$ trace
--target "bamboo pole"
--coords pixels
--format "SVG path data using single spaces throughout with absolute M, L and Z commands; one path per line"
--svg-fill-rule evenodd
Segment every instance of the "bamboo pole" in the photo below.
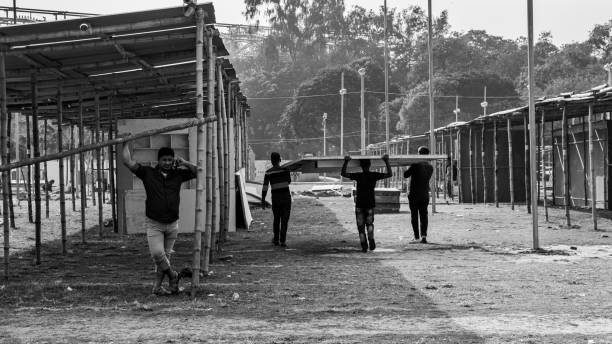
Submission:
M 454 164 L 456 159 L 454 142 L 452 130 L 451 128 L 449 131 L 450 158 L 451 156 L 449 170 L 450 168 L 450 187 L 451 185 L 450 195 L 451 201 L 454 201 L 454 178 L 453 180 L 454 174 Z M 398 173 L 399 175 L 399 171 L 398 169 Z M 405 153 L 408 154 L 408 152 Z
M 88 155 L 89 159 L 90 172 L 91 184 L 90 182 L 91 186 L 92 206 L 96 206 L 97 202 L 95 191 L 95 176 L 94 161 L 95 157 L 94 155 L 94 151 L 90 151 Z M 93 129 L 89 129 L 90 144 L 92 144 L 92 146 L 95 142 L 94 138 L 94 134 L 95 134 Z
M 583 164 L 583 172 L 584 170 L 583 176 L 584 198 L 584 207 L 587 207 L 588 203 L 588 192 L 589 186 L 588 188 L 589 181 L 588 183 L 587 162 L 587 156 L 588 152 L 587 137 L 586 133 L 587 133 L 585 126 L 585 117 L 581 115 L 580 119 L 581 119 L 583 143 L 583 157 L 584 155 Z M 573 134 L 574 142 L 577 149 L 578 150 L 577 142 Z
M 69 165 L 70 171 L 71 197 L 73 212 L 76 212 L 76 195 L 75 172 L 75 155 L 70 155 Z M 72 151 L 75 147 L 74 126 L 71 121 L 69 121 L 70 127 L 70 145 L 69 147 Z
M 497 139 L 498 141 L 498 131 L 497 122 L 496 118 L 493 122 L 493 149 L 494 153 L 493 160 L 494 168 L 493 166 L 494 186 L 494 202 L 496 207 L 499 208 L 499 200 L 498 165 L 498 158 L 499 156 Z
M 485 158 L 486 160 L 485 151 L 485 141 L 486 129 L 486 125 L 483 121 L 481 139 L 481 160 L 482 164 L 483 186 L 483 202 L 485 206 L 487 203 L 487 193 L 488 189 L 487 184 L 486 171 Z
M 36 265 L 41 264 L 41 203 L 40 176 L 40 163 L 36 163 L 34 166 L 35 212 L 35 245 Z M 38 158 L 40 154 L 38 116 L 37 93 L 37 76 L 34 72 L 31 74 L 32 104 L 32 130 L 34 153 L 34 158 Z
M 448 174 L 446 169 L 452 170 L 450 166 L 447 164 L 446 168 L 440 173 L 439 174 L 443 175 L 442 180 L 443 178 L 443 184 L 444 200 L 447 200 L 448 189 L 447 186 L 448 178 Z M 441 147 L 439 151 L 444 154 L 448 155 L 448 151 L 446 147 L 445 141 L 445 137 L 444 132 L 441 132 Z M 452 165 L 452 160 L 451 163 Z
M 593 106 L 592 103 L 589 107 L 588 119 L 589 141 L 589 162 L 591 194 L 592 219 L 593 223 L 593 230 L 598 231 L 597 220 L 597 214 L 596 201 L 597 197 L 596 190 L 596 186 L 595 167 L 593 159 L 594 148 L 593 125 L 594 118 L 593 113 Z
M 86 219 L 85 215 L 86 201 L 86 185 L 85 164 L 84 155 L 82 152 L 79 156 L 79 171 L 80 183 L 81 223 L 81 230 L 82 242 L 85 243 L 86 241 Z M 79 148 L 84 148 L 84 137 L 83 114 L 83 110 L 82 95 L 83 94 L 79 93 L 79 128 L 78 126 L 79 134 Z
M 529 157 L 529 138 L 528 123 L 528 119 L 526 115 L 523 118 L 524 142 L 525 147 L 524 162 L 524 166 L 525 188 L 525 193 L 527 209 L 527 213 L 531 214 L 530 193 L 531 195 L 530 181 L 529 170 L 530 172 L 529 162 L 530 164 Z
M 111 205 L 111 212 L 113 228 L 113 233 L 118 233 L 117 212 L 116 198 L 115 175 L 115 154 L 116 146 L 110 145 L 108 148 L 109 179 L 110 187 L 109 193 Z M 111 140 L 115 137 L 113 132 L 115 124 L 115 120 L 112 108 L 112 98 L 109 97 L 108 104 L 110 122 L 109 127 L 108 135 L 108 139 Z
M 102 193 L 103 195 L 102 178 L 101 149 L 97 148 L 95 151 L 96 164 L 97 172 L 97 180 L 98 218 L 98 224 L 99 236 L 102 237 L 103 235 L 103 206 Z M 96 143 L 100 143 L 100 133 L 101 129 L 100 124 L 100 105 L 99 96 L 97 93 L 95 96 L 96 110 L 96 116 L 95 139 Z M 92 172 L 92 183 L 93 181 L 93 174 Z M 92 142 L 94 138 L 92 134 Z
M 209 269 L 211 244 L 212 240 L 212 224 L 213 200 L 212 196 L 214 192 L 213 175 L 213 162 L 212 158 L 213 142 L 213 128 L 212 124 L 208 124 L 206 128 L 206 213 L 204 247 L 202 254 L 202 260 L 201 267 L 205 275 L 208 275 Z M 208 100 L 208 116 L 214 116 L 216 112 L 215 109 L 215 63 L 216 59 L 213 42 L 213 35 L 209 32 L 207 36 L 208 68 L 207 98 Z
M 554 134 L 554 121 L 551 121 L 550 131 L 551 139 L 551 152 L 549 155 L 550 161 L 552 168 L 552 178 L 551 182 L 552 186 L 551 191 L 551 195 L 552 205 L 555 206 L 556 204 L 556 195 L 555 191 L 554 182 L 556 175 L 554 172 L 555 168 L 555 162 L 554 155 L 555 143 L 557 143 L 557 139 L 556 141 Z
M 566 107 L 564 105 L 562 115 L 562 156 L 564 184 L 564 205 L 566 221 L 566 226 L 571 227 L 570 208 L 570 178 L 569 169 L 568 146 L 567 138 L 568 130 L 567 115 L 566 111 Z
M 541 159 L 541 176 L 543 184 L 543 200 L 545 212 L 545 221 L 548 222 L 549 220 L 548 203 L 547 188 L 547 184 L 545 174 L 546 170 L 545 166 L 545 122 L 545 112 L 546 111 L 542 110 L 541 121 L 541 140 L 540 144 L 542 148 L 542 153 L 540 157 Z
M 49 219 L 49 197 L 50 199 L 49 191 L 48 168 L 48 164 L 45 160 L 44 165 L 44 174 L 43 176 L 45 184 L 45 217 Z M 46 117 L 43 122 L 44 126 L 43 141 L 43 147 L 44 155 L 48 154 L 47 131 L 48 121 Z
M 14 209 L 12 187 L 12 171 L 9 171 L 9 177 L 6 181 L 8 184 L 8 194 L 9 208 L 10 228 L 16 228 L 15 222 Z M 7 124 L 6 128 L 7 134 L 6 133 L 7 141 L 7 161 L 11 161 L 11 136 L 12 114 L 7 111 Z M 18 144 L 17 147 L 18 150 Z
M 224 102 L 223 117 L 223 128 L 224 132 L 223 140 L 224 162 L 224 196 L 225 200 L 223 213 L 224 219 L 224 227 L 222 228 L 221 239 L 222 244 L 226 241 L 229 229 L 230 217 L 229 211 L 230 203 L 230 170 L 229 149 L 230 151 L 229 142 L 229 114 L 232 110 L 232 91 L 231 80 L 228 84 L 227 95 L 227 107 Z
M 7 138 L 6 138 L 8 114 L 7 109 L 6 75 L 5 64 L 5 52 L 1 51 L 0 54 L 0 149 L 2 164 L 5 165 L 9 163 L 8 158 Z M 8 183 L 4 182 L 2 184 L 2 194 L 3 196 L 2 205 L 4 248 L 4 277 L 5 281 L 9 281 L 9 276 L 10 240 L 9 213 L 8 206 L 9 206 L 7 197 L 8 193 Z M 10 171 L 2 171 L 2 180 L 5 181 L 10 178 Z
M 28 219 L 30 223 L 34 223 L 33 213 L 32 198 L 32 188 L 31 183 L 32 169 L 30 165 L 28 165 L 27 170 L 27 188 L 28 210 Z M 27 146 L 26 151 L 26 155 L 28 159 L 32 158 L 31 133 L 30 123 L 32 118 L 26 115 L 26 144 Z
M 225 170 L 226 166 L 224 161 L 225 157 L 223 141 L 224 143 L 224 121 L 226 108 L 225 107 L 225 94 L 223 76 L 221 66 L 219 66 L 217 75 L 218 81 L 218 91 L 219 113 L 218 117 L 219 119 L 216 123 L 218 148 L 217 152 L 218 160 L 218 173 L 219 195 L 219 227 L 217 235 L 216 246 L 217 252 L 221 251 L 220 239 L 225 226 L 225 185 L 226 187 L 225 178 Z
M 199 286 L 199 279 L 201 266 L 202 236 L 202 229 L 205 224 L 205 200 L 206 186 L 203 166 L 205 162 L 206 154 L 204 145 L 206 140 L 204 126 L 198 124 L 197 131 L 197 161 L 195 219 L 194 232 L 193 260 L 192 265 L 192 279 L 191 296 L 194 297 Z M 203 10 L 198 9 L 196 16 L 196 118 L 200 120 L 204 119 L 204 96 L 203 91 L 204 85 L 203 74 L 204 70 L 203 65 L 204 53 L 203 55 L 204 43 L 204 23 Z
M 100 183 L 102 191 L 100 196 L 102 200 L 101 203 L 106 205 L 106 193 L 108 180 L 106 174 L 107 169 L 106 164 L 107 159 L 106 150 L 100 149 L 101 168 L 101 178 Z M 104 128 L 100 128 L 99 133 L 100 131 L 100 138 L 97 142 L 104 142 L 109 139 L 106 136 L 106 132 Z
M 20 114 L 15 112 L 15 148 L 16 146 L 15 153 L 15 160 L 18 161 L 21 159 L 20 150 L 21 147 L 20 142 Z M 21 193 L 21 181 L 20 174 L 22 174 L 21 169 L 18 169 L 16 178 L 17 186 L 17 203 L 19 207 L 21 201 L 20 197 Z
M 62 251 L 62 255 L 66 255 L 67 251 L 66 242 L 67 244 L 66 221 L 65 196 L 64 173 L 64 161 L 61 157 L 59 160 L 59 180 L 60 202 L 60 219 L 61 231 Z M 63 108 L 62 89 L 61 86 L 58 90 L 57 103 L 57 138 L 58 152 L 63 151 L 63 131 L 62 127 L 63 119 Z
M 211 235 L 211 242 L 209 254 L 209 261 L 212 261 L 213 253 L 216 248 L 216 244 L 218 233 L 219 215 L 217 206 L 219 201 L 218 194 L 219 189 L 218 184 L 218 148 L 217 123 L 212 123 L 212 147 L 211 151 L 212 165 L 212 211 L 211 220 L 212 224 Z
M 469 132 L 469 171 L 470 185 L 471 199 L 473 204 L 477 203 L 476 202 L 475 194 L 474 181 L 473 166 L 474 162 L 473 143 L 473 130 L 471 126 L 470 125 Z
M 457 137 L 457 173 L 458 195 L 458 202 L 463 203 L 464 201 L 462 187 L 463 187 L 462 172 L 462 159 L 461 150 L 462 146 L 461 135 L 461 129 L 457 129 L 456 133 Z
M 540 165 L 542 153 L 543 146 L 540 143 L 539 146 L 537 152 L 537 156 L 536 160 L 537 164 L 536 171 L 538 171 L 541 178 L 537 178 L 537 197 L 536 204 L 540 204 L 539 203 L 541 196 L 541 180 L 543 176 Z M 542 133 L 541 123 L 538 122 L 538 125 L 536 133 L 537 137 L 537 142 L 541 143 L 542 142 L 542 138 L 540 137 L 541 131 Z
M 514 210 L 515 208 L 514 185 L 514 163 L 513 154 L 512 125 L 511 120 L 509 117 L 507 120 L 507 130 L 508 150 L 508 154 L 509 176 L 509 185 L 510 197 L 511 209 Z

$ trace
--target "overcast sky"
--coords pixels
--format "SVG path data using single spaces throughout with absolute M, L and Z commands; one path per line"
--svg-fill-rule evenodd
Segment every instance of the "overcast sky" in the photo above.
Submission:
M 492 34 L 513 38 L 526 35 L 526 0 L 433 0 L 433 12 L 438 13 L 444 9 L 448 9 L 452 30 L 465 31 L 472 29 L 483 29 Z M 552 31 L 555 43 L 560 44 L 585 40 L 589 32 L 595 24 L 608 22 L 612 17 L 612 0 L 534 0 L 534 29 L 537 34 L 543 31 Z M 176 6 L 182 4 L 182 0 L 104 0 L 100 1 L 66 0 L 16 0 L 19 7 L 65 10 L 106 14 Z M 227 23 L 246 23 L 241 13 L 245 8 L 243 0 L 212 1 L 215 5 L 217 21 Z M 404 8 L 413 5 L 419 5 L 426 8 L 428 0 L 388 0 L 388 7 Z M 358 5 L 368 8 L 381 6 L 384 0 L 345 0 L 347 7 Z M 12 7 L 12 0 L 0 0 L 0 4 Z

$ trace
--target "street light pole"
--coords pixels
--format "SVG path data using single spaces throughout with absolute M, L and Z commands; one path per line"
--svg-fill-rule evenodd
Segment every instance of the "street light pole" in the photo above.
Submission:
M 364 92 L 364 77 L 366 72 L 365 68 L 359 68 L 358 72 L 361 78 L 361 105 L 360 103 L 361 111 L 361 115 L 360 119 L 361 123 L 361 155 L 365 155 L 366 149 L 366 142 L 365 125 Z
M 388 1 L 384 0 L 384 62 L 385 66 L 384 70 L 385 80 L 385 114 L 386 136 L 385 140 L 386 144 L 386 153 L 389 154 L 390 152 L 389 148 L 390 144 L 389 131 L 389 108 L 388 85 L 389 81 L 388 68 L 388 48 L 387 35 L 388 37 L 387 28 L 387 2 Z
M 347 92 L 345 88 L 344 87 L 344 72 L 342 72 L 341 75 L 341 87 L 340 91 L 341 99 L 341 115 L 340 132 L 341 130 L 340 137 L 340 155 L 344 155 L 343 135 L 344 133 L 344 120 L 343 122 L 344 116 L 344 96 Z
M 326 150 L 326 127 L 327 113 L 324 113 L 322 117 L 323 131 L 323 156 L 326 156 L 327 151 Z

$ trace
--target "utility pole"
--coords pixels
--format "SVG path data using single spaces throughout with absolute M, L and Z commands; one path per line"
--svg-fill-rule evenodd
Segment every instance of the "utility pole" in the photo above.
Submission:
M 456 96 L 456 105 L 454 110 L 453 111 L 454 115 L 455 113 L 455 122 L 458 122 L 458 116 L 460 112 L 460 108 L 458 106 L 458 96 Z
M 387 38 L 388 34 L 387 29 L 387 2 L 388 1 L 384 0 L 384 62 L 385 66 L 384 70 L 385 80 L 385 114 L 386 132 L 386 136 L 385 140 L 386 144 L 386 153 L 389 154 L 390 152 L 389 145 L 390 147 L 389 128 L 389 108 L 388 85 L 389 81 L 388 68 L 388 45 Z
M 327 113 L 323 113 L 322 119 L 323 131 L 323 156 L 325 156 L 327 155 L 326 144 L 326 127 Z
M 428 44 L 429 86 L 429 103 L 430 125 L 430 154 L 436 154 L 436 143 L 434 129 L 435 125 L 434 121 L 435 119 L 433 89 L 433 63 L 432 40 L 433 31 L 432 28 L 432 0 L 428 0 Z M 433 164 L 433 173 L 431 182 L 434 186 L 432 194 L 432 215 L 436 210 L 435 196 L 437 191 L 437 173 L 436 164 Z
M 535 61 L 534 54 L 533 16 L 533 0 L 527 0 L 528 12 L 528 77 L 529 81 L 528 85 L 529 101 L 529 149 L 530 171 L 530 184 L 532 221 L 533 249 L 539 249 L 538 217 L 537 186 L 536 177 L 537 179 L 536 146 L 536 119 L 535 115 L 534 90 L 535 81 L 534 80 L 534 65 Z
M 365 108 L 364 110 L 365 105 L 364 96 L 364 77 L 366 72 L 365 68 L 359 68 L 358 72 L 361 78 L 361 101 L 360 105 L 361 111 L 360 110 L 361 132 L 361 145 L 360 149 L 361 151 L 361 155 L 365 155 L 366 150 L 365 117 Z
M 341 99 L 341 115 L 340 132 L 341 130 L 340 137 L 340 151 L 341 155 L 344 155 L 343 135 L 344 133 L 344 97 L 347 92 L 345 88 L 344 87 L 344 72 L 342 72 L 341 75 L 341 87 L 340 91 Z

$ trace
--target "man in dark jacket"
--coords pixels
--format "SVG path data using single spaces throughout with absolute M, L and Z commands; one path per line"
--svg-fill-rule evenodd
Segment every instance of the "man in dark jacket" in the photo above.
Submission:
M 269 184 L 271 188 L 273 217 L 274 215 L 273 226 L 273 231 L 274 235 L 272 243 L 276 246 L 286 247 L 286 236 L 292 201 L 289 186 L 291 182 L 290 172 L 280 166 L 281 158 L 279 153 L 273 152 L 271 155 L 271 162 L 273 166 L 267 170 L 264 177 L 264 181 L 262 189 L 262 207 L 266 206 L 266 197 Z
M 367 252 L 368 248 L 373 251 L 376 247 L 374 236 L 374 224 L 375 192 L 375 188 L 377 180 L 385 179 L 391 177 L 392 173 L 387 154 L 381 156 L 386 165 L 386 173 L 373 172 L 369 171 L 371 163 L 369 159 L 365 159 L 359 160 L 363 172 L 359 173 L 347 173 L 347 165 L 351 158 L 350 156 L 345 156 L 341 172 L 342 177 L 348 178 L 357 182 L 356 191 L 355 210 L 357 227 L 363 252 Z M 367 238 L 366 235 L 366 226 L 367 228 Z
M 404 173 L 404 178 L 411 178 L 410 183 L 410 187 L 408 196 L 409 202 L 409 206 L 411 213 L 411 222 L 414 234 L 414 242 L 418 242 L 420 237 L 420 243 L 427 243 L 427 238 L 428 214 L 427 210 L 429 203 L 430 184 L 430 179 L 433 173 L 433 166 L 427 162 L 412 163 Z M 418 150 L 419 155 L 425 155 L 429 154 L 429 148 L 421 146 Z M 421 227 L 419 232 L 419 218 Z

